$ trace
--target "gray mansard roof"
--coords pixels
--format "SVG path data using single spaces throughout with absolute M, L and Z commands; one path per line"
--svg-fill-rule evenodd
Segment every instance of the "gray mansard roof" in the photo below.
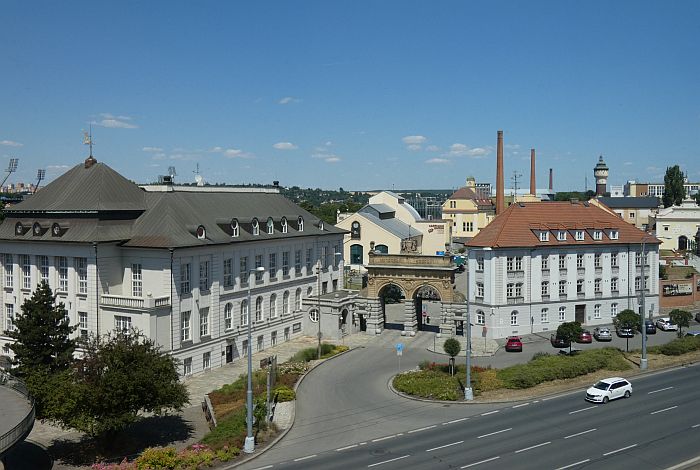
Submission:
M 91 166 L 78 165 L 24 201 L 5 211 L 6 219 L 0 226 L 0 240 L 88 243 L 93 242 L 118 242 L 129 247 L 173 248 L 330 234 L 341 234 L 345 232 L 327 223 L 320 229 L 319 219 L 277 193 L 245 192 L 196 192 L 186 191 L 147 192 L 104 164 L 96 163 Z M 273 234 L 267 234 L 267 218 L 272 218 L 274 226 Z M 252 223 L 255 218 L 259 223 L 259 235 L 253 235 Z M 238 224 L 238 236 L 234 237 L 232 225 Z M 299 230 L 298 218 L 303 219 L 303 230 Z M 287 230 L 284 234 L 282 225 L 285 219 Z M 203 227 L 204 233 L 197 233 L 199 227 Z
M 597 199 L 611 209 L 657 209 L 661 205 L 658 197 L 600 197 Z

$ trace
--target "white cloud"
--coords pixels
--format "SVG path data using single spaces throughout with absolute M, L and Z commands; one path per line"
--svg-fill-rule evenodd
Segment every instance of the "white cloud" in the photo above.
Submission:
M 326 162 L 331 163 L 335 163 L 341 161 L 341 158 L 337 156 L 333 155 L 326 158 L 325 159 Z
M 430 164 L 444 164 L 449 163 L 449 160 L 448 159 L 440 158 L 432 158 L 428 160 L 427 159 L 425 163 Z
M 232 149 L 226 149 L 223 154 L 229 158 L 234 158 L 242 156 L 243 152 L 242 150 L 238 149 L 230 148 Z
M 162 152 L 163 150 L 163 148 L 157 147 L 153 147 L 147 146 L 142 148 L 142 151 L 147 152 Z
M 490 150 L 485 148 L 477 147 L 469 150 L 469 155 L 472 156 L 478 157 L 488 155 L 490 152 Z
M 422 149 L 421 145 L 415 144 L 411 144 L 407 146 L 407 149 L 411 151 L 419 151 Z
M 455 143 L 450 146 L 450 149 L 446 156 L 457 157 L 467 156 L 472 157 L 479 157 L 487 155 L 490 153 L 490 149 L 478 147 L 473 148 L 461 143 Z
M 426 150 L 432 152 L 438 152 L 442 149 L 439 146 L 435 145 L 430 145 L 426 147 Z
M 623 163 L 623 165 L 628 166 L 630 166 L 634 164 L 634 163 L 630 161 L 627 161 Z
M 284 97 L 278 101 L 278 104 L 283 105 L 297 103 L 301 102 L 301 100 L 297 98 L 289 96 L 285 97 Z
M 222 152 L 225 150 L 222 148 L 223 147 L 217 146 L 210 149 L 209 152 L 213 152 L 217 153 Z
M 152 160 L 163 160 L 166 158 L 166 154 L 164 153 L 157 153 L 152 156 Z
M 520 144 L 504 144 L 504 148 L 507 149 L 511 150 L 515 149 L 516 150 L 520 148 Z
M 126 116 L 114 116 L 108 113 L 103 113 L 100 115 L 103 119 L 96 121 L 92 121 L 92 124 L 102 127 L 109 128 L 116 128 L 131 129 L 138 128 L 138 126 L 130 122 L 133 118 Z
M 298 146 L 290 142 L 278 142 L 273 145 L 273 148 L 280 150 L 293 150 L 298 149 Z
M 409 135 L 411 136 L 406 136 L 402 138 L 402 142 L 407 145 L 419 145 L 425 143 L 427 140 L 427 138 L 423 136 L 419 135 Z
M 0 140 L 0 145 L 8 146 L 13 147 L 19 147 L 23 146 L 23 144 L 15 141 L 9 140 L 2 140 L 1 142 Z

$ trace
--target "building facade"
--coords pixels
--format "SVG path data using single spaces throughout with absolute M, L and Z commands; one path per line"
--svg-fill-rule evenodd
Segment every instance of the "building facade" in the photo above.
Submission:
M 662 241 L 661 249 L 682 251 L 694 249 L 695 241 L 695 236 L 700 228 L 700 207 L 694 202 L 687 202 L 680 206 L 676 206 L 660 209 L 656 215 L 652 219 L 651 225 L 657 238 Z
M 92 158 L 72 169 L 23 202 L 6 211 L 6 219 L 0 226 L 2 278 L 1 302 L 3 331 L 12 329 L 15 316 L 21 313 L 21 305 L 42 281 L 47 282 L 67 309 L 70 323 L 78 326 L 75 336 L 102 335 L 115 330 L 138 329 L 179 360 L 181 374 L 188 375 L 237 360 L 247 354 L 247 324 L 252 321 L 253 351 L 259 351 L 305 333 L 316 335 L 318 295 L 342 289 L 342 260 L 337 256 L 344 232 L 317 219 L 273 190 L 243 193 L 239 190 L 164 186 L 146 191 Z M 324 326 L 324 335 L 350 333 L 349 296 L 340 296 L 349 303 L 344 307 L 348 326 L 327 319 Z M 0 346 L 7 355 L 9 338 L 2 332 Z
M 623 220 L 646 232 L 650 226 L 650 221 L 657 213 L 661 206 L 659 198 L 655 197 L 600 197 L 589 200 L 591 204 L 601 206 L 610 210 L 616 214 Z
M 539 332 L 555 331 L 562 322 L 578 321 L 587 327 L 609 323 L 624 309 L 640 310 L 643 284 L 645 295 L 646 315 L 657 315 L 659 310 L 658 273 L 658 247 L 660 242 L 655 237 L 621 221 L 616 215 L 588 203 L 549 202 L 545 203 L 519 203 L 511 206 L 469 242 L 468 285 L 471 321 L 475 326 L 473 334 L 496 338 Z
M 442 218 L 451 222 L 453 238 L 456 242 L 464 243 L 473 237 L 495 217 L 495 206 L 490 197 L 490 187 L 478 186 L 471 176 L 466 182 L 466 186 L 455 191 L 444 203 L 442 209 Z

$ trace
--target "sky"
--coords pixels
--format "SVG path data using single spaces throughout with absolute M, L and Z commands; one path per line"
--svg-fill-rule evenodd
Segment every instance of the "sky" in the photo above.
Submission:
M 519 185 L 529 185 L 529 149 L 536 148 L 538 188 L 547 187 L 549 167 L 553 169 L 555 191 L 594 189 L 593 168 L 601 154 L 610 168 L 609 185 L 622 185 L 627 181 L 662 182 L 666 167 L 678 164 L 694 183 L 700 179 L 700 1 L 395 1 L 166 1 L 35 2 L 4 0 L 0 6 L 0 160 L 3 170 L 11 157 L 19 158 L 19 168 L 7 182 L 35 182 L 38 169 L 45 169 L 48 182 L 88 157 L 82 134 L 92 126 L 93 156 L 138 183 L 152 182 L 174 165 L 177 182 L 192 182 L 197 168 L 206 182 L 234 184 L 279 182 L 284 186 L 355 190 L 384 189 L 448 189 L 463 186 L 468 175 L 495 185 L 496 134 L 504 131 L 506 188 L 512 188 L 514 175 L 521 175 Z

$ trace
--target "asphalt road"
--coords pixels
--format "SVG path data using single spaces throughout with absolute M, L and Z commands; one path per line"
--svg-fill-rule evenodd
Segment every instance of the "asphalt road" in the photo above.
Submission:
M 249 464 L 247 468 L 285 469 L 372 468 L 379 467 L 383 470 L 406 468 L 485 468 L 549 469 L 582 468 L 647 469 L 666 468 L 699 455 L 697 442 L 700 437 L 700 408 L 696 403 L 700 381 L 700 368 L 693 366 L 640 377 L 633 381 L 634 393 L 630 399 L 620 399 L 605 405 L 596 405 L 584 401 L 584 390 L 542 400 L 481 408 L 477 406 L 454 406 L 440 411 L 416 402 L 408 402 L 417 413 L 399 418 L 396 413 L 389 413 L 390 426 L 379 417 L 372 426 L 367 420 L 362 428 L 332 429 L 333 416 L 326 416 L 327 422 L 317 421 L 313 426 L 320 432 L 308 434 L 308 439 L 303 445 L 298 440 L 293 447 L 280 447 Z M 329 440 L 323 429 L 336 435 Z M 386 412 L 387 403 L 379 404 Z M 335 446 L 325 449 L 333 441 Z

